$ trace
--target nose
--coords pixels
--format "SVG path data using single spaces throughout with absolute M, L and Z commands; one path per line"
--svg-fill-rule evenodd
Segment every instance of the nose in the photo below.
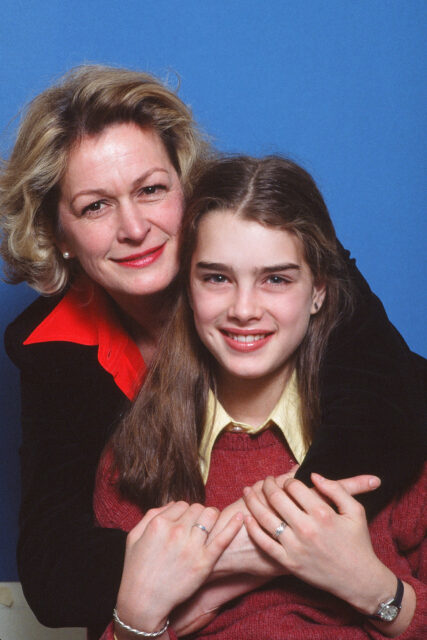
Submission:
M 137 244 L 141 243 L 149 232 L 151 227 L 150 223 L 144 215 L 136 203 L 128 202 L 120 205 L 118 212 L 118 224 L 117 235 L 119 242 L 128 242 L 133 244 Z
M 241 324 L 245 324 L 252 320 L 258 320 L 262 315 L 262 308 L 259 302 L 256 292 L 250 287 L 237 287 L 234 291 L 233 298 L 228 310 L 228 314 L 229 318 Z

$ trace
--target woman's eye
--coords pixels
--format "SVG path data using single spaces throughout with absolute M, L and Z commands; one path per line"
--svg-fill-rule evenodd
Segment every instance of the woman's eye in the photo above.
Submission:
M 163 195 L 166 190 L 166 186 L 161 184 L 156 184 L 154 185 L 149 185 L 144 187 L 140 190 L 140 194 L 144 196 L 159 196 Z
M 86 206 L 82 209 L 81 214 L 83 216 L 87 214 L 99 212 L 104 206 L 105 205 L 104 201 L 100 200 L 93 202 Z

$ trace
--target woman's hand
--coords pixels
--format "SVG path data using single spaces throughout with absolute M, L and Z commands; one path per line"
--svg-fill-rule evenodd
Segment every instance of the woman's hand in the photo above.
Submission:
M 215 508 L 206 508 L 200 504 L 189 505 L 183 501 L 169 504 L 161 508 L 150 510 L 138 524 L 128 535 L 124 567 L 117 603 L 118 614 L 123 621 L 132 627 L 149 632 L 162 628 L 170 612 L 179 604 L 192 596 L 206 580 L 222 552 L 230 543 L 241 527 L 244 517 L 240 512 L 233 515 L 213 540 L 208 540 L 208 534 L 217 520 L 219 513 Z M 120 629 L 116 628 L 117 637 L 120 638 Z
M 365 615 L 373 615 L 379 604 L 394 595 L 396 588 L 396 577 L 377 557 L 372 546 L 364 509 L 338 482 L 327 480 L 314 473 L 312 479 L 317 491 L 338 508 L 338 513 L 318 495 L 296 479 L 287 481 L 282 489 L 272 477 L 266 479 L 263 486 L 265 501 L 261 501 L 251 487 L 244 490 L 245 501 L 253 516 L 245 519 L 246 528 L 256 544 L 285 569 L 313 586 L 326 590 L 347 602 Z M 386 629 L 387 635 L 401 633 L 412 617 L 414 608 L 414 593 L 410 585 L 405 585 L 406 594 L 405 613 Z M 373 623 L 382 628 L 384 623 Z
M 254 590 L 265 582 L 265 578 L 261 578 L 245 574 L 239 574 L 204 584 L 195 595 L 174 610 L 171 623 L 175 632 L 179 636 L 186 635 L 194 632 L 205 626 L 215 618 L 221 606 L 237 597 Z

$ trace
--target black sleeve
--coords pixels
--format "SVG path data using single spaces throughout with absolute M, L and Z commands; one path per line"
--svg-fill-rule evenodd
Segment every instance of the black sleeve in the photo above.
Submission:
M 381 488 L 358 498 L 364 505 L 370 518 L 415 480 L 425 458 L 426 445 L 425 436 L 426 413 L 425 398 L 422 385 L 426 378 L 426 360 L 411 353 L 403 339 L 390 322 L 380 301 L 372 292 L 348 254 L 344 251 L 351 276 L 359 293 L 355 311 L 351 319 L 338 326 L 331 336 L 321 369 L 320 384 L 322 419 L 306 457 L 296 476 L 311 486 L 310 473 L 315 471 L 334 479 L 365 473 L 377 474 L 382 480 Z
M 19 575 L 26 598 L 39 621 L 47 626 L 79 626 L 102 630 L 110 621 L 121 577 L 125 550 L 126 532 L 95 527 L 92 503 L 95 475 L 100 454 L 119 416 L 127 402 L 108 374 L 98 365 L 95 348 L 63 343 L 23 346 L 15 360 L 20 359 L 22 386 L 22 443 L 21 452 L 22 498 L 20 514 L 20 529 L 17 555 Z M 11 336 L 6 336 L 6 342 L 11 346 Z

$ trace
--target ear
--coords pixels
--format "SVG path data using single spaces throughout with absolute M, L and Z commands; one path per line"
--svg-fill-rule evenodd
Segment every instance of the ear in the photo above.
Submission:
M 321 308 L 323 304 L 325 298 L 326 292 L 326 283 L 320 283 L 317 285 L 313 286 L 312 301 L 310 313 L 313 315 L 317 313 Z
M 65 260 L 68 260 L 75 257 L 74 256 L 70 251 L 68 251 L 65 241 L 56 241 L 56 245 L 60 252 L 61 252 L 62 256 Z
M 58 249 L 64 258 L 65 259 L 69 259 L 75 257 L 73 253 L 72 253 L 67 245 L 67 242 L 63 236 L 61 229 L 58 229 L 55 235 L 55 244 Z

